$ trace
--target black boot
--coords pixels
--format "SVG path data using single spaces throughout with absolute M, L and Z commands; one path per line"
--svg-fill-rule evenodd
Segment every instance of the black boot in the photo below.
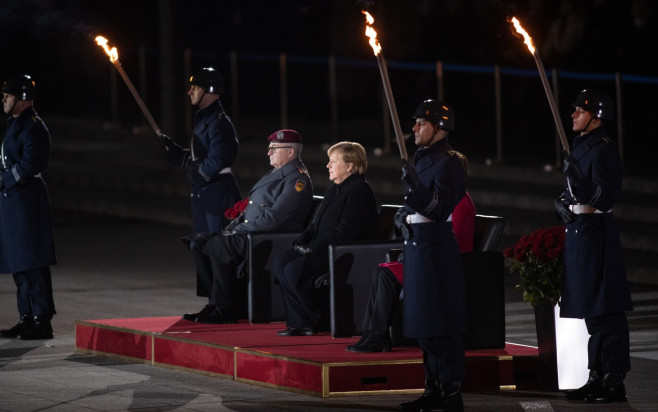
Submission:
M 627 400 L 625 386 L 623 382 L 625 375 L 624 373 L 606 373 L 603 378 L 602 386 L 599 387 L 598 390 L 590 394 L 586 397 L 586 401 L 596 403 L 626 402 Z
M 233 324 L 238 323 L 237 315 L 235 311 L 230 309 L 226 309 L 218 306 L 204 319 L 200 319 L 196 321 L 209 324 Z
M 441 392 L 441 396 L 439 400 L 423 408 L 421 412 L 463 412 L 464 409 L 463 404 L 463 400 L 461 394 L 461 381 L 442 381 L 440 384 Z
M 22 340 L 30 340 L 53 339 L 53 330 L 51 324 L 50 317 L 44 316 L 34 316 L 32 326 L 31 326 L 20 333 L 17 337 L 17 339 Z
M 602 386 L 603 377 L 602 373 L 596 370 L 591 370 L 589 376 L 588 381 L 581 387 L 577 389 L 565 391 L 563 396 L 568 400 L 585 400 L 587 396 L 595 392 L 599 391 Z
M 441 397 L 440 381 L 436 380 L 425 380 L 425 390 L 421 397 L 413 401 L 400 404 L 398 408 L 399 411 L 408 412 L 419 412 L 439 401 Z
M 388 331 L 384 332 L 371 332 L 363 342 L 357 344 L 352 346 L 350 350 L 354 352 L 364 353 L 381 352 L 391 352 L 391 340 L 390 335 Z
M 7 338 L 14 338 L 21 334 L 21 333 L 29 328 L 33 325 L 33 317 L 30 315 L 20 315 L 20 320 L 17 324 L 10 328 L 5 330 L 1 330 L 0 333 L 1 336 Z
M 347 345 L 346 348 L 347 351 L 352 351 L 352 349 L 354 346 L 358 346 L 364 342 L 367 338 L 369 336 L 370 332 L 366 330 L 360 338 L 355 344 L 351 345 Z
M 207 321 L 209 316 L 213 311 L 215 309 L 214 305 L 210 305 L 208 304 L 203 307 L 199 312 L 193 313 L 187 313 L 182 316 L 184 319 L 195 322 L 203 322 Z

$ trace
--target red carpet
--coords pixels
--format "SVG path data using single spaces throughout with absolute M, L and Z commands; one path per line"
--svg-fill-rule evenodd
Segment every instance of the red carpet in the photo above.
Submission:
M 76 351 L 106 356 L 115 356 L 189 371 L 213 374 L 243 382 L 324 397 L 346 395 L 353 393 L 372 393 L 394 391 L 413 392 L 422 390 L 424 383 L 421 351 L 416 347 L 394 347 L 391 353 L 359 354 L 345 351 L 345 346 L 355 342 L 357 338 L 332 338 L 328 332 L 302 337 L 281 337 L 275 333 L 285 327 L 283 323 L 261 324 L 209 325 L 190 322 L 177 317 L 93 320 L 76 322 Z M 538 354 L 536 348 L 507 343 L 504 349 L 467 351 L 467 379 L 464 383 L 464 390 L 497 390 L 536 386 L 538 381 Z

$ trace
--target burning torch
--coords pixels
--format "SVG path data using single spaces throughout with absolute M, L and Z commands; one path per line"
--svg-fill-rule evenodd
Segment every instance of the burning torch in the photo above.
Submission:
M 568 154 L 570 154 L 570 150 L 562 122 L 561 121 L 554 96 L 551 90 L 543 64 L 539 56 L 539 52 L 535 47 L 529 34 L 525 31 L 516 17 L 512 17 L 509 21 L 514 25 L 516 32 L 523 36 L 525 44 L 532 55 L 536 64 L 554 120 L 563 149 Z
M 142 99 L 139 95 L 130 79 L 125 72 L 118 58 L 118 52 L 116 47 L 109 48 L 108 41 L 105 37 L 98 36 L 94 39 L 98 45 L 103 48 L 109 57 L 111 62 L 114 66 L 120 75 L 130 91 L 156 135 L 160 137 L 161 130 L 155 121 L 153 117 Z
M 391 87 L 386 64 L 381 52 L 382 48 L 377 38 L 377 33 L 373 28 L 374 18 L 366 11 L 362 11 L 366 19 L 366 29 L 365 34 L 370 39 L 369 42 L 377 59 L 378 64 L 391 117 L 392 120 L 397 142 L 402 160 L 407 160 L 408 157 L 404 140 Z

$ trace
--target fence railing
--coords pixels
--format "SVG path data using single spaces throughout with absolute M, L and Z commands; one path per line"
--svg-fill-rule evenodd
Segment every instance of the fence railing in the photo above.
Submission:
M 314 57 L 283 54 L 227 53 L 221 54 L 186 50 L 183 55 L 185 78 L 189 77 L 190 68 L 198 61 L 207 61 L 209 57 L 223 65 L 220 70 L 228 74 L 229 99 L 224 101 L 235 123 L 239 125 L 244 109 L 253 109 L 254 94 L 260 94 L 268 115 L 278 117 L 278 127 L 288 128 L 292 117 L 297 117 L 304 111 L 315 111 L 313 105 L 321 106 L 330 141 L 338 141 L 344 113 L 354 108 L 344 109 L 344 103 L 353 99 L 344 95 L 354 92 L 354 88 L 339 86 L 357 72 L 367 71 L 367 75 L 360 74 L 363 83 L 368 83 L 369 92 L 360 90 L 360 94 L 377 93 L 379 104 L 373 105 L 372 98 L 362 97 L 363 103 L 359 105 L 369 117 L 380 117 L 378 134 L 384 151 L 391 151 L 392 128 L 385 99 L 381 92 L 381 84 L 375 59 L 363 60 L 341 58 L 336 56 Z M 439 61 L 431 63 L 388 61 L 396 100 L 400 97 L 410 100 L 412 94 L 419 94 L 418 90 L 408 93 L 410 83 L 416 89 L 422 88 L 407 80 L 396 84 L 395 75 L 431 78 L 434 83 L 431 93 L 424 83 L 424 88 L 436 98 L 450 102 L 456 99 L 472 102 L 474 98 L 485 99 L 481 105 L 489 108 L 484 126 L 484 134 L 496 138 L 493 144 L 487 143 L 496 161 L 504 161 L 510 133 L 504 132 L 510 123 L 504 115 L 513 105 L 515 92 L 511 92 L 505 82 L 516 83 L 521 82 L 529 88 L 534 88 L 534 99 L 546 103 L 546 96 L 539 92 L 540 79 L 536 69 L 448 63 Z M 563 83 L 580 84 L 599 84 L 616 97 L 616 138 L 623 160 L 625 156 L 626 127 L 625 88 L 629 85 L 658 86 L 658 77 L 618 73 L 590 73 L 552 69 L 547 72 L 556 101 L 560 101 Z M 477 76 L 485 91 L 479 96 L 465 97 L 460 90 L 448 92 L 449 76 Z M 315 80 L 311 87 L 291 93 L 291 87 L 312 72 Z M 535 101 L 522 103 L 510 110 L 544 110 L 541 105 Z M 555 139 L 552 160 L 556 164 L 560 163 L 560 144 L 557 131 L 553 129 Z M 469 104 L 462 104 L 456 118 L 465 118 L 467 129 L 479 121 L 462 113 Z M 314 102 L 303 106 L 299 115 L 292 114 L 291 105 L 301 96 L 304 101 Z M 537 127 L 544 133 L 555 123 L 543 120 Z M 146 70 L 147 59 L 139 57 L 141 80 Z M 116 91 L 112 90 L 112 114 L 116 117 Z M 187 130 L 191 130 L 192 116 L 187 112 L 185 120 Z M 381 107 L 377 110 L 363 109 L 366 105 Z M 267 78 L 267 82 L 257 82 L 255 78 Z M 568 98 L 574 98 L 572 85 Z M 301 94 L 312 94 L 312 100 Z M 113 81 L 112 89 L 118 85 Z M 139 53 L 146 53 L 141 47 Z

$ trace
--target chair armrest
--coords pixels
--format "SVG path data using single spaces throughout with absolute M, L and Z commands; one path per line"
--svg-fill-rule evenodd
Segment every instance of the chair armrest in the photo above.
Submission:
M 378 264 L 385 261 L 386 254 L 390 249 L 403 248 L 402 240 L 384 240 L 380 241 L 345 242 L 329 245 L 330 326 L 332 337 L 351 336 L 362 333 L 362 325 L 372 280 L 372 275 Z
M 302 232 L 252 232 L 247 234 L 248 244 L 247 257 L 248 283 L 247 287 L 248 313 L 249 322 L 267 322 L 285 320 L 285 310 L 280 290 L 273 273 L 273 263 L 276 256 L 280 253 L 292 247 L 292 242 L 300 236 Z

